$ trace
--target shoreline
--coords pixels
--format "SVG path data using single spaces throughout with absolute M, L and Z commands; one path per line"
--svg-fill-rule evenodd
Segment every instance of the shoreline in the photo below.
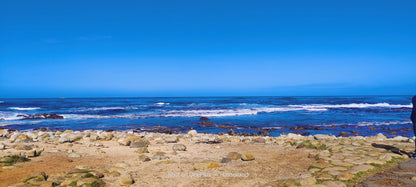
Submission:
M 393 146 L 400 150 L 409 152 L 414 150 L 414 138 L 408 138 L 400 136 L 389 138 L 381 134 L 368 137 L 359 136 L 349 137 L 339 137 L 319 134 L 315 135 L 303 136 L 291 133 L 277 137 L 263 136 L 238 136 L 226 134 L 222 135 L 199 133 L 193 130 L 186 133 L 170 134 L 146 132 L 136 133 L 132 131 L 104 131 L 96 130 L 74 131 L 70 130 L 60 131 L 11 131 L 7 129 L 0 129 L 0 154 L 1 160 L 12 155 L 18 155 L 31 161 L 13 163 L 0 167 L 0 184 L 13 184 L 26 185 L 59 183 L 61 185 L 72 182 L 86 184 L 96 183 L 101 185 L 114 186 L 128 185 L 137 186 L 159 186 L 180 185 L 184 186 L 201 185 L 259 186 L 276 185 L 295 185 L 348 186 L 359 183 L 373 174 L 393 166 L 397 163 L 408 160 L 408 156 L 404 154 L 400 155 L 387 150 L 374 147 L 374 143 Z M 42 179 L 42 172 L 50 177 Z

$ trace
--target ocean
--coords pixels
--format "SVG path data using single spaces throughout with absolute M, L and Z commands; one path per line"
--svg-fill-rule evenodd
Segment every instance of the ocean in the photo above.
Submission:
M 62 130 L 66 129 L 79 130 L 93 129 L 100 130 L 124 130 L 162 132 L 185 132 L 191 129 L 195 129 L 199 132 L 216 133 L 258 134 L 274 136 L 278 136 L 283 133 L 296 133 L 304 135 L 323 134 L 339 135 L 342 131 L 344 136 L 370 136 L 380 133 L 390 136 L 413 136 L 412 125 L 409 119 L 412 107 L 411 96 L 325 96 L 320 97 L 162 97 L 130 98 L 70 98 L 12 99 L 8 98 L 0 99 L 0 128 L 23 130 L 37 130 L 41 129 L 56 130 Z M 55 119 L 42 119 L 42 113 L 49 114 L 56 114 Z

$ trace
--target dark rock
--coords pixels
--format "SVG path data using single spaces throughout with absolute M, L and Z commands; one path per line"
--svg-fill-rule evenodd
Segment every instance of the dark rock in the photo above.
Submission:
M 347 132 L 342 132 L 337 136 L 348 137 L 349 135 L 349 133 Z
M 231 161 L 231 159 L 227 158 L 222 158 L 221 163 L 227 163 Z
M 205 117 L 200 117 L 200 121 L 206 121 L 211 120 L 209 118 Z
M 64 117 L 53 113 L 52 114 L 48 114 L 44 113 L 43 114 L 27 115 L 17 115 L 17 117 L 23 117 L 23 119 L 64 119 Z

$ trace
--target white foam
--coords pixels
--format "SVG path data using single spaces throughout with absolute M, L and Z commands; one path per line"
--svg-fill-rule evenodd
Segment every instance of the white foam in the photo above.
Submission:
M 296 108 L 298 107 L 303 108 L 306 110 L 322 109 L 337 108 L 412 108 L 412 104 L 406 105 L 383 103 L 370 104 L 366 103 L 352 103 L 348 104 L 344 104 L 326 105 L 317 104 L 307 105 L 289 105 L 289 107 L 293 107 Z
M 0 119 L 5 120 L 19 120 L 24 118 L 23 116 L 21 117 L 16 117 L 19 115 L 25 115 L 21 113 L 7 112 L 0 112 Z
M 39 107 L 9 107 L 9 109 L 22 111 L 33 110 L 38 110 L 42 108 Z
M 158 102 L 159 103 L 154 103 L 157 105 L 169 105 L 171 103 Z
M 104 107 L 88 108 L 80 108 L 80 110 L 75 110 L 78 111 L 97 111 L 112 110 L 131 110 L 138 109 L 137 107 L 129 106 L 125 107 Z

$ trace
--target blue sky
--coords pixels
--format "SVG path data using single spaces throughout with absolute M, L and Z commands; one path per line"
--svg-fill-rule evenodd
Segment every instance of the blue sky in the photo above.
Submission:
M 163 1 L 62 1 L 2 0 L 0 4 L 0 97 L 71 97 L 146 96 L 200 96 L 245 95 L 375 95 L 391 94 L 408 95 L 416 93 L 416 2 L 411 0 L 392 1 L 386 0 L 312 1 L 308 0 L 278 1 L 215 0 Z

